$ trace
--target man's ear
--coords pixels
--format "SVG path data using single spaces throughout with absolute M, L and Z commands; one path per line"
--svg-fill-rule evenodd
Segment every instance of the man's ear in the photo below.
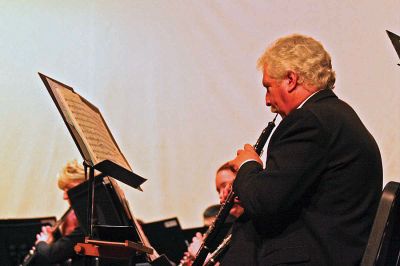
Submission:
M 298 81 L 299 77 L 297 73 L 293 71 L 289 70 L 287 74 L 286 80 L 287 84 L 288 92 L 292 92 L 297 86 L 298 85 Z

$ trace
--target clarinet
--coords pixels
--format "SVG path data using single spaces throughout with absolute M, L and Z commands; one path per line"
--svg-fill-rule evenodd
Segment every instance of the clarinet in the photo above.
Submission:
M 232 189 L 227 197 L 225 202 L 222 205 L 217 215 L 215 220 L 208 229 L 204 235 L 204 241 L 196 255 L 196 257 L 192 265 L 193 266 L 202 266 L 207 256 L 210 251 L 210 247 L 214 244 L 216 237 L 221 228 L 229 214 L 231 209 L 234 204 L 235 194 Z M 253 147 L 258 155 L 261 155 L 264 147 L 275 126 L 276 115 L 272 121 L 268 123 L 267 127 L 263 130 L 256 143 Z M 226 241 L 228 242 L 228 247 L 230 241 Z
M 224 238 L 224 239 L 221 243 L 212 254 L 211 254 L 209 259 L 205 262 L 204 266 L 212 266 L 216 264 L 219 260 L 225 253 L 230 245 L 232 234 L 228 234 L 228 236 Z
M 18 265 L 21 266 L 25 266 L 29 265 L 36 256 L 37 255 L 37 251 L 34 245 L 29 251 L 28 253 L 24 258 L 21 264 Z M 72 209 L 70 206 L 68 209 L 59 220 L 55 222 L 51 229 L 54 230 L 62 224 Z

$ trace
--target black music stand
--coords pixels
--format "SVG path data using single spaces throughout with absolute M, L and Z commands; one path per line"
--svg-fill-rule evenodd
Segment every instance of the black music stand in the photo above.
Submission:
M 178 218 L 174 217 L 168 219 L 142 224 L 142 227 L 146 235 L 149 239 L 155 249 L 159 252 L 164 254 L 172 261 L 178 264 L 182 258 L 185 251 L 187 251 L 187 245 L 183 231 L 179 222 Z
M 129 207 L 123 193 L 113 179 L 114 178 L 141 191 L 140 185 L 147 180 L 133 172 L 118 146 L 109 129 L 98 108 L 77 93 L 69 86 L 40 73 L 39 74 L 62 117 L 70 133 L 84 160 L 85 171 L 87 178 L 87 217 L 86 224 L 87 226 L 85 243 L 80 243 L 74 248 L 79 253 L 87 256 L 106 257 L 117 257 L 126 256 L 127 260 L 135 256 L 144 255 L 149 257 L 153 252 L 153 250 L 145 237 L 140 237 L 142 229 L 137 227 L 137 222 L 130 212 Z M 141 240 L 137 243 L 127 239 L 121 242 L 105 241 L 101 239 L 94 239 L 94 222 L 93 218 L 95 202 L 95 188 L 97 182 L 102 182 L 105 177 L 113 184 L 114 191 L 114 195 L 118 200 L 124 211 L 129 222 L 129 226 L 135 227 L 138 236 L 134 239 Z M 95 171 L 101 172 L 95 176 Z
M 399 58 L 400 58 L 400 36 L 397 35 L 387 30 L 386 31 L 394 47 Z M 400 66 L 400 62 L 399 64 L 396 64 Z
M 145 179 L 109 160 L 105 160 L 93 166 L 89 165 L 85 162 L 84 163 L 86 174 L 89 168 L 88 197 L 88 204 L 87 221 L 88 225 L 87 227 L 88 231 L 87 231 L 89 238 L 93 238 L 93 225 L 94 227 L 93 218 L 94 207 L 95 191 L 95 187 L 96 179 L 100 180 L 107 176 L 112 177 L 132 187 L 140 189 L 140 185 L 145 181 Z M 100 174 L 96 176 L 94 174 L 96 169 Z

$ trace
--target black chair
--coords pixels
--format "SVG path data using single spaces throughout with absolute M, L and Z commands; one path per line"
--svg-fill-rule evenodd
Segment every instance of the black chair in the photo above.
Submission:
M 399 198 L 400 189 L 399 191 L 400 183 L 391 181 L 387 184 L 383 190 L 381 198 L 366 248 L 361 264 L 361 266 L 385 266 L 400 265 L 399 261 L 400 241 L 400 196 Z

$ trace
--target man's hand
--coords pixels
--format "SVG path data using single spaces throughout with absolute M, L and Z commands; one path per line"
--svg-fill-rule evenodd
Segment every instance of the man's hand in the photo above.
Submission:
M 47 243 L 47 244 L 51 244 L 54 240 L 53 236 L 53 232 L 50 226 L 42 226 L 42 232 L 36 235 L 36 240 L 35 244 L 36 244 L 41 241 L 43 241 Z
M 203 243 L 204 239 L 204 237 L 201 233 L 197 232 L 195 236 L 192 239 L 192 243 L 189 245 L 188 250 L 188 251 L 192 257 L 196 257 L 196 255 L 198 251 Z
M 198 251 L 203 243 L 204 239 L 204 236 L 199 232 L 197 232 L 195 236 L 192 239 L 192 243 L 188 246 L 188 250 L 184 253 L 184 257 L 181 259 L 180 264 L 180 265 L 185 266 L 191 266 L 193 263 L 196 257 Z
M 240 167 L 244 162 L 249 161 L 255 161 L 262 165 L 264 165 L 263 164 L 259 156 L 255 151 L 252 145 L 248 144 L 244 144 L 244 149 L 240 150 L 237 151 L 237 157 L 228 163 L 233 166 L 235 170 L 237 170 L 238 171 Z

